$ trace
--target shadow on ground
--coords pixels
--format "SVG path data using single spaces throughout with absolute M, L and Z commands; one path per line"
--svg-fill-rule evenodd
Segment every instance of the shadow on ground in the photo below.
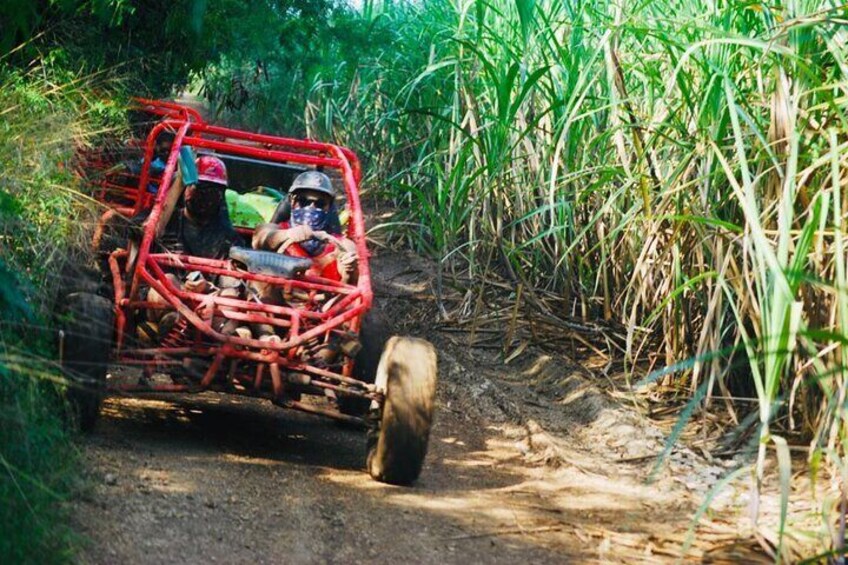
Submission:
M 86 452 L 94 469 L 94 488 L 78 509 L 85 532 L 93 538 L 84 559 L 95 563 L 180 561 L 187 562 L 391 562 L 452 563 L 563 562 L 658 561 L 659 540 L 647 553 L 644 548 L 657 533 L 657 511 L 674 520 L 673 503 L 634 485 L 619 484 L 576 468 L 549 469 L 527 465 L 515 439 L 502 429 L 489 429 L 453 410 L 442 410 L 431 443 L 430 455 L 422 477 L 414 488 L 393 487 L 372 481 L 364 471 L 364 432 L 342 428 L 322 419 L 276 408 L 266 402 L 208 394 L 194 397 L 118 398 L 108 400 L 96 432 L 87 441 Z

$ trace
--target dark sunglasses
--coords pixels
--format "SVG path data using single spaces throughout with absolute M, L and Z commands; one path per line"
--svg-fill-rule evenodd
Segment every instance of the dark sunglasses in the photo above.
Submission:
M 329 200 L 316 197 L 303 195 L 299 195 L 294 197 L 294 204 L 299 208 L 304 208 L 312 206 L 319 210 L 323 210 L 325 211 L 329 208 L 330 204 Z

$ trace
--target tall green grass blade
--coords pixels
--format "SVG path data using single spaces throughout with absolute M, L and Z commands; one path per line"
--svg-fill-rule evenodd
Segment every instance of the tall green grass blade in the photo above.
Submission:
M 665 443 L 663 450 L 658 456 L 654 465 L 649 475 L 649 481 L 653 481 L 662 465 L 677 443 L 681 434 L 684 430 L 686 425 L 693 415 L 704 399 L 707 393 L 710 382 L 705 380 L 698 388 L 682 410 Z
M 520 22 L 522 37 L 525 43 L 526 43 L 534 27 L 534 13 L 536 6 L 536 0 L 515 0 Z
M 681 556 L 676 563 L 682 563 L 685 559 L 695 539 L 695 531 L 700 520 L 703 515 L 709 508 L 716 496 L 726 487 L 745 473 L 751 469 L 749 467 L 743 466 L 728 473 L 712 487 L 705 498 L 696 511 L 693 517 L 688 531 L 684 539 L 684 543 L 681 549 Z
M 780 517 L 778 533 L 778 543 L 776 561 L 780 563 L 783 550 L 783 542 L 787 519 L 789 499 L 791 494 L 791 458 L 787 442 L 784 438 L 777 436 L 770 436 L 776 447 L 780 488 Z

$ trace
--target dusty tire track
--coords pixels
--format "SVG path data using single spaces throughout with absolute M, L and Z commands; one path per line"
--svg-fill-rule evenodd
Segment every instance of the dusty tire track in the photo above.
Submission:
M 86 442 L 86 454 L 100 481 L 79 509 L 93 542 L 83 558 L 94 563 L 219 562 L 413 562 L 436 563 L 468 561 L 515 562 L 534 556 L 537 561 L 560 561 L 572 551 L 564 544 L 535 545 L 526 540 L 467 537 L 509 526 L 510 503 L 503 505 L 507 523 L 474 512 L 483 501 L 475 494 L 482 490 L 499 489 L 523 482 L 510 468 L 512 461 L 505 453 L 487 451 L 479 439 L 453 433 L 458 425 L 446 414 L 437 427 L 430 457 L 422 477 L 414 489 L 391 487 L 371 481 L 364 470 L 364 441 L 360 432 L 343 429 L 313 417 L 279 411 L 252 401 L 224 402 L 214 397 L 172 403 L 166 401 L 110 400 L 97 433 Z

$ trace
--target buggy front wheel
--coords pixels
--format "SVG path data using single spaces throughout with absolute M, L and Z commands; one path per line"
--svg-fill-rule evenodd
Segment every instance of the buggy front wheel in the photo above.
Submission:
M 407 485 L 415 481 L 420 474 L 426 453 L 433 419 L 437 378 L 437 361 L 435 349 L 429 342 L 420 339 L 404 337 L 393 337 L 387 342 L 379 363 L 376 385 L 385 395 L 382 411 L 374 427 L 369 433 L 367 465 L 370 475 L 376 480 L 392 484 Z

